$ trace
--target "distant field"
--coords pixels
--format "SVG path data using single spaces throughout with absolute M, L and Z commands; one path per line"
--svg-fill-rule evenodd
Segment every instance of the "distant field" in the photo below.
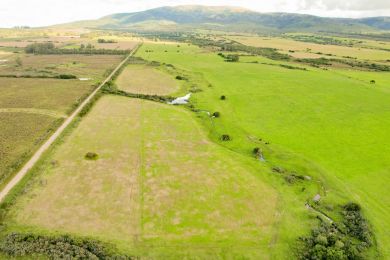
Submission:
M 121 97 L 108 96 L 102 98 L 80 124 L 35 172 L 36 177 L 28 192 L 20 196 L 7 217 L 6 224 L 8 231 L 31 231 L 46 234 L 54 231 L 98 238 L 104 241 L 115 243 L 120 251 L 135 255 L 155 258 L 209 257 L 241 257 L 260 258 L 270 254 L 274 239 L 283 227 L 279 226 L 278 195 L 257 170 L 245 159 L 209 141 L 207 136 L 190 113 L 177 107 Z M 100 157 L 95 161 L 84 160 L 86 152 L 96 152 Z
M 118 78 L 116 82 L 119 90 L 120 89 L 130 93 L 137 93 L 153 95 L 167 95 L 173 93 L 179 89 L 179 84 L 177 80 L 171 75 L 167 74 L 160 70 L 156 67 L 145 65 L 128 65 Z
M 105 72 L 120 62 L 123 57 L 116 55 L 20 55 L 21 62 L 21 66 L 17 65 L 15 56 L 2 63 L 3 66 L 0 66 L 0 74 L 7 75 L 46 75 L 71 74 L 81 78 L 90 78 L 95 82 L 104 78 Z
M 335 207 L 346 200 L 356 201 L 363 206 L 364 212 L 373 225 L 382 253 L 386 256 L 390 256 L 388 230 L 390 230 L 390 202 L 387 195 L 387 184 L 390 180 L 390 131 L 390 96 L 388 91 L 389 79 L 388 73 L 350 72 L 343 70 L 324 71 L 311 68 L 307 71 L 288 69 L 276 66 L 248 63 L 226 63 L 215 53 L 205 51 L 192 46 L 181 47 L 184 54 L 176 52 L 176 46 L 147 44 L 138 53 L 145 59 L 172 64 L 181 69 L 202 74 L 212 87 L 203 86 L 203 92 L 194 94 L 192 102 L 200 110 L 221 112 L 221 118 L 211 125 L 205 121 L 214 140 L 238 152 L 249 155 L 254 146 L 261 145 L 265 151 L 265 157 L 270 164 L 283 166 L 312 175 L 320 174 L 325 180 L 328 191 L 323 203 Z M 232 142 L 220 142 L 221 134 L 228 134 L 232 136 Z M 369 84 L 372 79 L 378 80 L 378 84 Z M 221 95 L 226 95 L 226 101 L 219 100 Z M 262 138 L 262 142 L 252 142 Z M 152 52 L 144 52 L 145 48 Z M 325 50 L 329 46 L 322 46 Z
M 347 56 L 363 60 L 382 61 L 390 59 L 390 52 L 386 51 L 371 49 L 355 47 L 351 47 L 332 45 L 325 45 L 307 42 L 296 41 L 288 39 L 270 37 L 240 36 L 229 36 L 228 38 L 239 42 L 243 44 L 251 46 L 260 47 L 275 48 L 283 51 L 287 51 L 292 50 L 298 52 L 292 55 L 298 55 L 298 53 L 314 53 L 320 52 L 324 54 L 332 54 L 339 57 Z

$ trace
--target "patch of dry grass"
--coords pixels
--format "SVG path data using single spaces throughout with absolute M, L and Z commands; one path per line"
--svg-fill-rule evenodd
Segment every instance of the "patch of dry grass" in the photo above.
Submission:
M 178 81 L 174 79 L 174 77 L 161 71 L 154 67 L 145 65 L 128 65 L 118 78 L 116 82 L 119 89 L 130 93 L 134 93 L 154 95 L 166 95 L 171 94 L 179 89 L 179 85 Z

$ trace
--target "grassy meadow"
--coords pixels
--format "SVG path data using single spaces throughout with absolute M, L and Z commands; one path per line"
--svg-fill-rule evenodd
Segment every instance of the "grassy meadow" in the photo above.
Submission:
M 356 201 L 362 205 L 364 211 L 374 228 L 380 250 L 383 255 L 389 256 L 389 237 L 387 232 L 390 228 L 390 203 L 386 194 L 390 168 L 389 162 L 390 146 L 390 96 L 387 88 L 389 81 L 388 73 L 364 73 L 341 70 L 324 71 L 311 68 L 307 71 L 288 69 L 277 66 L 252 63 L 226 63 L 217 54 L 192 46 L 187 46 L 178 53 L 175 45 L 159 45 L 148 44 L 139 51 L 140 56 L 146 59 L 172 64 L 178 68 L 196 73 L 202 73 L 207 82 L 204 86 L 203 91 L 194 95 L 193 102 L 196 108 L 212 112 L 217 111 L 221 113 L 221 117 L 211 123 L 205 120 L 213 140 L 232 150 L 249 155 L 254 146 L 262 146 L 269 165 L 277 165 L 299 171 L 323 180 L 325 184 L 323 203 L 335 207 L 346 200 Z M 233 139 L 229 142 L 220 142 L 221 134 L 229 134 Z M 378 86 L 369 83 L 373 79 L 379 80 Z M 219 100 L 222 95 L 227 96 L 225 101 Z
M 234 53 L 216 51 L 212 48 L 199 48 L 191 44 L 145 39 L 134 60 L 129 62 L 111 86 L 122 91 L 115 95 L 103 94 L 85 116 L 77 117 L 76 121 L 44 156 L 6 201 L 0 213 L 2 227 L 1 238 L 13 232 L 37 234 L 47 236 L 69 235 L 79 239 L 95 239 L 111 246 L 117 253 L 149 259 L 290 259 L 295 256 L 298 238 L 309 234 L 325 216 L 340 222 L 342 206 L 351 201 L 359 203 L 375 235 L 374 245 L 366 254 L 367 259 L 390 258 L 390 201 L 387 192 L 390 174 L 390 73 L 354 70 L 350 67 L 315 68 L 303 63 L 284 62 L 241 53 L 238 62 L 225 62 L 226 57 Z M 89 80 L 70 79 L 0 77 L 0 178 L 9 176 L 42 142 L 47 136 L 121 59 L 120 55 L 29 55 L 2 51 L 0 55 L 0 75 L 35 76 L 69 74 Z M 346 57 L 386 64 L 390 58 L 386 42 L 351 39 L 351 47 L 299 41 L 292 38 L 249 36 L 221 36 L 217 39 L 230 39 L 251 46 L 275 48 L 297 58 Z M 22 40 L 0 39 L 0 46 L 45 41 L 50 41 L 62 48 L 79 48 L 80 44 L 92 43 L 97 48 L 125 49 L 134 47 L 134 37 L 126 33 L 105 35 L 102 31 L 72 38 L 70 31 L 68 37 L 24 35 Z M 190 105 L 178 106 L 126 97 L 125 93 L 167 96 L 183 96 L 187 90 L 192 93 Z M 116 42 L 97 44 L 98 38 Z M 322 198 L 317 205 L 312 200 L 317 194 Z
M 327 45 L 314 43 L 298 41 L 291 39 L 272 37 L 244 36 L 230 36 L 226 38 L 242 43 L 246 45 L 258 47 L 273 48 L 278 49 L 298 58 L 311 58 L 326 57 L 325 54 L 331 54 L 338 57 L 338 58 L 349 57 L 355 58 L 360 60 L 379 61 L 385 61 L 390 59 L 390 52 L 383 50 L 370 48 L 357 46 L 351 46 L 353 47 L 325 44 Z M 288 52 L 290 51 L 295 51 L 295 53 Z
M 135 93 L 153 95 L 168 95 L 173 93 L 179 90 L 179 84 L 175 78 L 169 74 L 165 73 L 154 66 L 142 65 L 128 65 L 124 70 L 119 76 L 116 82 L 118 89 L 131 93 Z
M 303 205 L 296 201 L 290 188 L 277 190 L 272 187 L 281 182 L 255 161 L 228 150 L 210 141 L 195 115 L 178 107 L 122 97 L 106 96 L 99 100 L 93 109 L 80 123 L 45 159 L 33 172 L 34 176 L 25 193 L 19 196 L 5 218 L 6 232 L 16 231 L 49 234 L 65 233 L 83 237 L 92 237 L 115 245 L 120 252 L 150 258 L 165 258 L 180 259 L 184 257 L 243 258 L 267 258 L 272 255 L 277 258 L 286 255 L 290 246 L 288 242 L 307 231 L 314 216 L 308 216 Z M 83 158 L 88 151 L 98 153 L 98 160 L 91 161 Z M 302 215 L 298 222 L 294 220 L 293 215 Z

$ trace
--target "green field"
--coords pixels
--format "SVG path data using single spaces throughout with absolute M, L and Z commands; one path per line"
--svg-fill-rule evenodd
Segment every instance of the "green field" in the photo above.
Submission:
M 360 205 L 374 235 L 374 243 L 364 254 L 367 259 L 390 258 L 390 201 L 387 192 L 390 174 L 390 73 L 354 70 L 353 66 L 317 68 L 301 63 L 273 60 L 247 52 L 235 53 L 223 51 L 214 46 L 198 47 L 188 43 L 168 42 L 163 38 L 158 40 L 146 39 L 135 57 L 131 59 L 115 80 L 104 86 L 102 96 L 85 116 L 79 116 L 7 199 L 0 211 L 2 229 L 0 239 L 11 233 L 43 235 L 47 238 L 68 235 L 77 239 L 93 239 L 103 243 L 117 253 L 149 259 L 289 259 L 297 257 L 299 237 L 306 236 L 322 222 L 336 222 L 339 231 L 348 233 L 344 214 L 346 202 L 355 202 Z M 0 78 L 0 158 L 0 171 L 34 150 L 47 135 L 49 130 L 69 114 L 80 101 L 122 57 L 113 56 L 4 54 L 0 74 L 41 75 L 71 74 L 91 80 L 65 80 L 42 78 Z M 318 58 L 330 53 L 340 58 L 350 56 L 365 60 L 387 62 L 389 52 L 379 49 L 380 42 L 351 40 L 353 47 L 305 42 L 285 38 L 244 36 L 217 36 L 214 40 L 233 39 L 247 45 L 275 48 L 298 58 Z M 149 98 L 153 95 L 166 96 L 181 96 L 192 92 L 190 104 L 181 106 L 168 105 L 160 99 L 145 100 L 128 97 Z M 132 38 L 92 32 L 82 40 L 113 39 L 127 46 Z M 230 54 L 240 54 L 238 62 L 225 62 Z M 346 240 L 339 240 L 338 247 L 347 249 Z M 77 40 L 66 48 L 78 47 Z M 319 234 L 314 239 L 324 241 Z M 319 202 L 313 201 L 320 194 Z M 18 66 L 17 55 L 21 58 Z
M 287 241 L 307 232 L 310 217 L 302 204 L 293 199 L 291 190 L 277 192 L 272 186 L 280 181 L 269 174 L 267 170 L 254 160 L 246 158 L 209 141 L 205 132 L 191 113 L 177 107 L 121 97 L 107 96 L 101 99 L 87 116 L 46 158 L 34 171 L 34 177 L 27 191 L 18 198 L 6 217 L 5 223 L 7 231 L 33 232 L 43 234 L 65 233 L 83 237 L 87 236 L 115 244 L 119 251 L 132 255 L 156 258 L 209 257 L 218 258 L 230 257 L 269 258 L 265 255 L 285 255 L 290 246 Z M 83 158 L 87 152 L 96 152 L 100 157 L 95 161 L 89 161 Z M 298 223 L 292 218 L 292 214 L 302 216 Z M 288 234 L 287 230 L 295 230 L 296 234 Z
M 229 36 L 228 38 L 246 45 L 258 47 L 273 48 L 287 52 L 291 50 L 297 53 L 287 53 L 298 58 L 315 58 L 315 53 L 331 54 L 340 58 L 347 56 L 363 60 L 378 61 L 385 61 L 390 59 L 390 52 L 378 49 L 360 48 L 359 46 L 347 47 L 349 46 L 328 45 L 306 42 L 297 41 L 290 39 L 288 39 L 273 37 L 239 36 Z
M 390 208 L 390 202 L 387 193 L 387 184 L 390 179 L 390 149 L 390 97 L 387 86 L 389 82 L 388 73 L 369 73 L 349 72 L 352 76 L 348 77 L 343 70 L 326 71 L 314 69 L 308 71 L 292 70 L 270 65 L 239 63 L 226 63 L 213 52 L 208 52 L 189 45 L 182 53 L 177 53 L 175 45 L 156 45 L 150 44 L 144 46 L 138 53 L 145 59 L 173 64 L 181 69 L 203 74 L 205 79 L 214 87 L 203 87 L 204 91 L 196 94 L 193 101 L 197 108 L 211 112 L 219 111 L 222 117 L 210 127 L 210 135 L 217 143 L 222 134 L 232 135 L 232 141 L 222 145 L 247 155 L 258 144 L 252 142 L 261 138 L 270 145 L 264 145 L 265 157 L 271 165 L 280 165 L 303 171 L 313 168 L 308 174 L 321 176 L 326 182 L 328 196 L 324 197 L 324 202 L 336 206 L 343 200 L 352 200 L 361 203 L 365 213 L 374 227 L 379 247 L 384 255 L 389 256 Z M 378 87 L 368 83 L 372 78 L 380 82 Z M 221 95 L 226 95 L 227 101 L 218 100 Z

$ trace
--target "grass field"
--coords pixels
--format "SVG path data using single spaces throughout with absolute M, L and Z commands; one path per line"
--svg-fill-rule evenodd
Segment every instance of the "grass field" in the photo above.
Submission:
M 343 57 L 347 56 L 355 58 L 362 60 L 383 61 L 390 59 L 390 52 L 381 50 L 355 47 L 351 47 L 334 45 L 325 45 L 313 43 L 296 41 L 289 39 L 270 37 L 239 36 L 229 36 L 228 38 L 236 41 L 246 45 L 258 47 L 275 48 L 287 52 L 290 50 L 296 51 L 297 52 L 290 55 L 295 56 L 300 56 L 297 58 L 311 58 L 312 55 L 318 52 L 325 54 L 331 54 L 339 57 Z
M 0 75 L 42 75 L 51 76 L 61 74 L 69 74 L 77 76 L 79 78 L 90 78 L 95 82 L 100 81 L 104 78 L 106 71 L 111 69 L 124 58 L 119 55 L 27 55 L 23 54 L 19 56 L 21 60 L 21 66 L 17 66 L 16 59 L 17 56 L 10 58 L 0 66 Z
M 39 114 L 25 113 L 20 112 L 16 113 L 8 112 L 3 112 L 0 110 L 0 174 L 0 182 L 4 181 L 4 176 L 18 167 L 21 162 L 26 159 L 26 156 L 39 145 L 42 139 L 46 138 L 48 129 L 55 125 L 56 119 L 51 116 Z
M 144 65 L 128 65 L 118 78 L 116 82 L 118 89 L 131 93 L 136 93 L 154 95 L 168 95 L 173 93 L 179 90 L 179 83 L 173 76 L 163 72 L 156 67 L 152 66 Z
M 256 160 L 246 158 L 209 141 L 206 133 L 193 115 L 182 108 L 122 97 L 106 96 L 101 99 L 77 127 L 34 171 L 35 177 L 24 194 L 19 197 L 7 216 L 5 223 L 7 231 L 29 231 L 46 234 L 63 233 L 97 238 L 103 241 L 115 243 L 120 251 L 133 255 L 156 258 L 208 257 L 223 258 L 266 258 L 270 255 L 280 256 L 286 254 L 291 246 L 288 241 L 306 232 L 310 225 L 309 217 L 296 222 L 292 215 L 305 215 L 306 210 L 287 187 L 284 195 L 271 187 L 279 181 L 268 173 Z M 100 157 L 95 161 L 84 160 L 86 152 L 96 152 Z
M 299 170 L 305 169 L 300 158 L 304 158 L 307 165 L 311 165 L 326 181 L 328 192 L 324 202 L 337 206 L 342 200 L 354 200 L 362 205 L 365 213 L 373 225 L 382 254 L 390 256 L 389 247 L 390 211 L 386 185 L 390 177 L 390 149 L 390 96 L 388 90 L 388 74 L 351 72 L 352 77 L 344 74 L 344 70 L 325 71 L 313 69 L 306 71 L 294 70 L 259 64 L 237 63 L 226 63 L 215 53 L 209 53 L 192 46 L 187 46 L 183 53 L 176 53 L 176 46 L 148 44 L 144 46 L 139 53 L 143 58 L 172 64 L 181 69 L 203 74 L 205 79 L 214 87 L 204 87 L 202 92 L 195 94 L 193 102 L 198 109 L 209 111 L 220 111 L 221 117 L 210 128 L 212 138 L 218 142 L 221 134 L 229 134 L 234 140 L 223 145 L 247 155 L 256 144 L 251 141 L 260 138 L 270 145 L 264 145 L 266 152 L 265 156 L 270 164 L 285 164 Z M 376 88 L 369 84 L 370 77 L 376 79 L 380 82 Z M 219 101 L 221 94 L 227 97 L 226 101 Z M 143 52 L 144 48 L 153 52 Z M 315 175 L 315 170 L 308 173 Z
M 58 74 L 74 74 L 80 77 L 90 78 L 92 80 L 82 81 L 77 79 L 71 80 L 66 80 L 42 78 L 18 78 L 0 77 L 0 114 L 2 127 L 0 129 L 0 184 L 3 184 L 5 178 L 13 174 L 29 157 L 69 113 L 94 89 L 96 84 L 104 78 L 104 74 L 119 62 L 122 57 L 104 55 L 100 56 L 52 55 L 27 55 L 22 58 L 22 66 L 16 67 L 11 63 L 15 62 L 14 58 L 7 58 L 6 65 L 0 67 L 0 74 L 17 74 L 28 75 L 43 74 L 47 75 Z

